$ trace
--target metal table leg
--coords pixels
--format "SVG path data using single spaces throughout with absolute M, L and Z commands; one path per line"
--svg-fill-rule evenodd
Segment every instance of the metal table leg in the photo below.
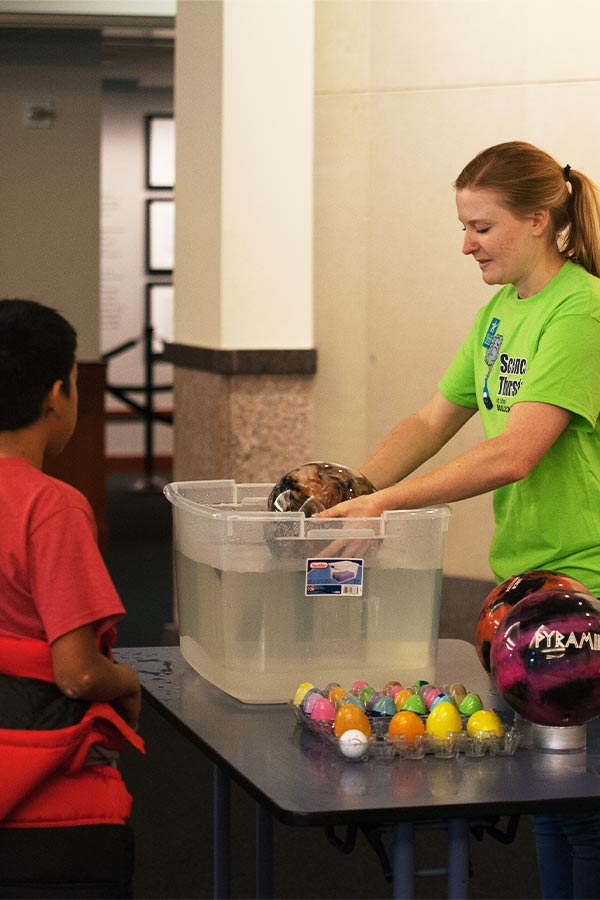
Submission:
M 272 816 L 261 804 L 257 803 L 256 808 L 256 897 L 260 900 L 270 900 L 273 896 L 273 823 Z
M 449 819 L 448 824 L 448 900 L 463 900 L 468 897 L 469 861 L 469 831 L 467 819 Z
M 227 900 L 230 896 L 230 861 L 231 857 L 230 836 L 230 781 L 228 776 L 215 764 L 213 770 L 213 888 L 215 900 Z
M 393 900 L 415 900 L 414 846 L 413 827 L 411 822 L 397 822 L 393 828 Z

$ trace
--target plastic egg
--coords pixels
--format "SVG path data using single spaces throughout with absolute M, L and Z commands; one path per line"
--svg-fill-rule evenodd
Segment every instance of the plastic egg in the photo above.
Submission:
M 331 690 L 335 688 L 339 688 L 340 684 L 337 682 L 331 682 L 324 688 L 324 692 L 327 696 Z
M 462 732 L 462 720 L 459 712 L 453 702 L 439 702 L 430 712 L 426 721 L 426 731 L 437 738 L 443 738 L 449 733 Z
M 416 714 L 420 714 L 422 715 L 426 713 L 426 705 L 422 698 L 417 694 L 411 694 L 402 705 L 402 711 L 410 711 Z
M 366 707 L 368 711 L 371 711 L 376 702 L 384 695 L 382 691 L 376 691 L 369 699 L 367 702 Z
M 387 690 L 387 694 L 395 700 L 398 693 L 403 690 L 403 686 L 399 684 L 397 685 L 393 685 Z
M 413 693 L 411 689 L 405 688 L 397 693 L 394 699 L 397 711 L 400 711 L 405 700 Z
M 428 681 L 424 679 L 419 679 L 421 680 L 417 680 L 413 686 L 413 692 L 418 693 L 419 689 L 429 683 Z
M 346 704 L 350 704 L 354 705 L 363 711 L 367 710 L 364 702 L 357 696 L 353 694 L 347 694 L 344 701 Z
M 475 693 L 467 693 L 459 705 L 459 711 L 464 715 L 469 716 L 478 711 L 483 710 L 483 704 L 480 696 Z
M 359 680 L 354 682 L 349 692 L 357 697 L 361 689 L 368 686 L 368 682 L 363 680 Z
M 448 685 L 446 689 L 446 693 L 450 695 L 456 704 L 458 707 L 462 701 L 465 697 L 467 693 L 466 689 L 463 684 L 457 683 L 453 683 Z
M 431 709 L 434 709 L 438 704 L 443 703 L 448 703 L 455 707 L 454 700 L 447 694 L 443 693 L 438 696 L 434 698 L 431 704 Z
M 315 702 L 310 712 L 310 718 L 314 721 L 328 721 L 333 722 L 336 715 L 336 710 L 332 703 L 326 698 L 320 697 Z
M 393 716 L 397 711 L 395 702 L 389 695 L 383 695 L 375 703 L 371 711 L 373 715 L 380 715 L 378 716 L 386 715 Z
M 324 699 L 322 693 L 317 689 L 310 689 L 305 695 L 301 704 L 301 707 L 306 716 L 310 716 L 313 708 L 316 702 L 321 699 Z
M 346 731 L 352 729 L 356 729 L 362 732 L 368 737 L 371 733 L 371 726 L 366 713 L 356 706 L 348 703 L 343 705 L 337 710 L 334 722 L 334 733 L 339 737 Z
M 343 733 L 339 738 L 339 746 L 341 751 L 344 756 L 350 759 L 360 759 L 366 755 L 368 751 L 368 739 L 362 731 L 357 729 L 349 729 Z
M 392 696 L 391 692 L 392 688 L 397 688 L 402 689 L 402 686 L 400 682 L 393 680 L 386 682 L 383 688 L 383 692 Z
M 295 693 L 293 700 L 293 705 L 299 706 L 304 698 L 307 692 L 312 689 L 315 689 L 315 687 L 312 683 L 308 682 L 302 682 L 298 687 Z
M 415 737 L 425 734 L 425 726 L 423 722 L 416 713 L 407 710 L 398 712 L 394 715 L 389 724 L 388 733 L 391 736 L 403 736 L 409 741 L 413 741 Z
M 371 696 L 375 693 L 375 689 L 369 685 L 367 685 L 360 689 L 358 696 L 361 701 L 366 705 Z
M 433 687 L 427 687 L 424 693 L 421 695 L 427 709 L 430 709 L 434 702 L 437 698 L 442 696 L 443 692 L 439 688 Z
M 328 698 L 332 704 L 337 707 L 340 703 L 346 696 L 346 692 L 343 687 L 338 685 L 331 688 L 328 692 Z
M 473 713 L 469 718 L 467 722 L 467 734 L 471 737 L 480 732 L 489 732 L 494 734 L 498 737 L 504 737 L 504 727 L 499 717 L 494 711 L 481 709 Z

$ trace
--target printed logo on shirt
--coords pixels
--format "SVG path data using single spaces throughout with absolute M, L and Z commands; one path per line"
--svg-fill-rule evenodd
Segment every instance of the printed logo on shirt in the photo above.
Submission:
M 493 318 L 489 326 L 482 346 L 486 348 L 485 359 L 485 363 L 488 368 L 485 376 L 483 390 L 483 401 L 485 408 L 489 410 L 493 409 L 493 402 L 489 394 L 488 381 L 493 368 L 500 354 L 500 349 L 503 342 L 503 335 L 496 333 L 500 323 L 499 319 Z
M 489 348 L 496 333 L 500 323 L 500 319 L 493 317 L 490 323 L 482 345 L 485 349 Z
M 505 353 L 500 355 L 500 366 L 499 387 L 498 391 L 499 397 L 515 397 L 520 389 L 527 367 L 527 359 L 520 357 L 512 357 Z
M 501 320 L 495 317 L 490 322 L 482 345 L 486 350 L 484 360 L 487 370 L 484 380 L 483 393 L 483 402 L 486 409 L 490 410 L 494 409 L 494 403 L 490 395 L 488 382 L 495 364 L 499 361 L 498 391 L 496 401 L 496 409 L 500 412 L 508 413 L 511 407 L 509 400 L 516 396 L 522 384 L 527 368 L 527 361 L 525 357 L 510 356 L 509 354 L 500 352 L 505 337 L 497 331 Z

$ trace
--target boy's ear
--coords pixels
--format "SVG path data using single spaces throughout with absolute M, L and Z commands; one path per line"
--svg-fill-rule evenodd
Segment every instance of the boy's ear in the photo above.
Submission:
M 47 412 L 53 411 L 56 407 L 61 395 L 64 395 L 62 380 L 57 380 L 53 383 L 52 387 L 46 396 L 44 406 L 44 411 Z

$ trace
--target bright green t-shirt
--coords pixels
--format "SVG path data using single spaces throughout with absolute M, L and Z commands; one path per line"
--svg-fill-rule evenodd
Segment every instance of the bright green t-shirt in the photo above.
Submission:
M 439 384 L 440 391 L 453 403 L 480 410 L 486 436 L 490 439 L 503 431 L 511 405 L 521 401 L 538 401 L 562 407 L 573 413 L 570 424 L 526 478 L 494 491 L 495 532 L 490 552 L 490 564 L 498 581 L 532 569 L 547 569 L 575 577 L 600 597 L 600 341 L 600 280 L 572 262 L 566 262 L 557 275 L 537 295 L 520 300 L 513 286 L 504 286 L 478 314 L 472 329 Z

